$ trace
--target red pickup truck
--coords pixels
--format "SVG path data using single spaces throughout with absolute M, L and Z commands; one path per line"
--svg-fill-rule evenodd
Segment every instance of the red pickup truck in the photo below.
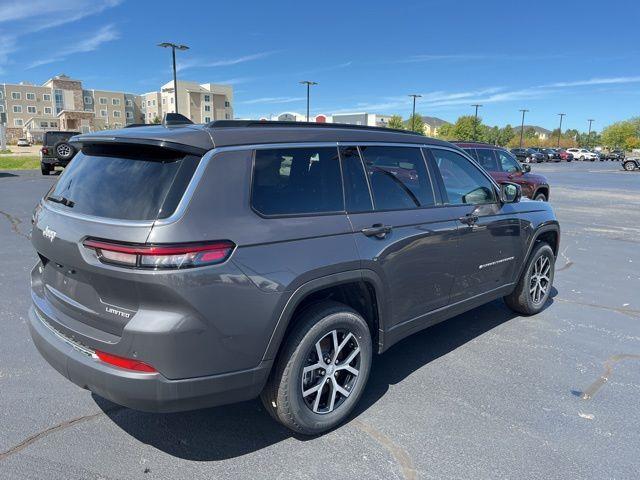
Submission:
M 513 155 L 507 150 L 503 148 L 488 144 L 476 142 L 452 142 L 456 145 L 464 150 L 482 166 L 494 179 L 498 183 L 508 182 L 517 183 L 521 185 L 523 195 L 531 199 L 541 201 L 549 201 L 550 189 L 547 179 L 544 176 L 531 173 L 531 167 L 527 164 L 521 165 Z

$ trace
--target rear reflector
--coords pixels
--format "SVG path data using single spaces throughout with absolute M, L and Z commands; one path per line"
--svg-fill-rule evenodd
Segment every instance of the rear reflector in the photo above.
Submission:
M 149 373 L 155 373 L 158 371 L 151 366 L 143 362 L 134 359 L 130 359 L 118 356 L 104 352 L 96 350 L 95 353 L 98 358 L 105 363 L 125 369 Z
M 104 263 L 131 267 L 153 269 L 171 269 L 188 268 L 222 263 L 227 260 L 235 247 L 235 243 L 228 241 L 219 241 L 204 243 L 160 245 L 130 245 L 92 239 L 88 239 L 83 242 L 84 246 L 94 250 L 100 260 Z

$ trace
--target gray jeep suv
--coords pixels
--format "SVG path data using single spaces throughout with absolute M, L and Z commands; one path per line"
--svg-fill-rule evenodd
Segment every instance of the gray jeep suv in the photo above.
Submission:
M 34 211 L 32 241 L 40 259 L 31 274 L 30 332 L 39 351 L 54 368 L 76 384 L 121 405 L 145 411 L 166 412 L 201 408 L 260 397 L 272 417 L 303 435 L 324 432 L 346 419 L 364 391 L 374 354 L 380 354 L 406 336 L 502 296 L 513 310 L 526 316 L 540 312 L 550 295 L 560 234 L 558 222 L 549 204 L 521 199 L 518 184 L 497 185 L 464 151 L 450 144 L 411 133 L 376 128 L 271 122 L 218 121 L 205 125 L 161 125 L 85 134 L 71 140 L 79 153 Z

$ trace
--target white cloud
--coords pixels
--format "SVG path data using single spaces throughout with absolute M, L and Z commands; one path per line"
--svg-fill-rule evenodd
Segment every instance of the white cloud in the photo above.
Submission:
M 623 77 L 601 78 L 594 78 L 586 80 L 582 80 L 566 82 L 560 82 L 544 85 L 541 87 L 561 88 L 581 86 L 603 85 L 616 84 L 636 83 L 640 82 L 640 76 L 633 76 L 631 77 Z
M 276 51 L 268 51 L 264 52 L 261 52 L 229 59 L 225 59 L 210 61 L 212 60 L 190 59 L 178 63 L 177 68 L 178 71 L 194 68 L 208 68 L 230 66 L 266 58 L 278 52 Z
M 258 98 L 249 100 L 241 102 L 243 104 L 251 105 L 252 104 L 278 104 L 291 103 L 300 101 L 305 100 L 306 97 L 262 97 Z
M 94 33 L 84 38 L 78 40 L 69 46 L 60 48 L 55 55 L 44 59 L 34 61 L 25 68 L 30 69 L 43 65 L 57 62 L 65 59 L 69 56 L 74 54 L 90 52 L 99 48 L 103 44 L 115 40 L 119 38 L 119 32 L 115 29 L 114 25 L 106 25 Z

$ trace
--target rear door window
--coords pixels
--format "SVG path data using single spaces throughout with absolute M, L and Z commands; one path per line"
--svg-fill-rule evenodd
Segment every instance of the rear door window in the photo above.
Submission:
M 376 210 L 387 210 L 408 209 L 432 206 L 435 204 L 434 193 L 421 150 L 413 147 L 389 147 L 367 146 L 360 147 L 368 176 Z
M 484 148 L 476 149 L 477 156 L 476 157 L 479 164 L 488 171 L 498 171 L 493 149 Z
M 72 206 L 63 206 L 71 212 L 113 219 L 132 220 L 153 220 L 170 216 L 175 210 L 199 162 L 199 157 L 188 155 L 154 147 L 130 146 L 119 146 L 113 145 L 108 148 L 85 146 L 73 159 L 48 197 L 64 198 L 73 202 Z
M 500 170 L 507 173 L 515 173 L 520 171 L 519 163 L 511 155 L 506 152 L 501 150 L 497 150 L 496 154 L 498 158 Z
M 252 186 L 252 206 L 258 212 L 264 215 L 290 215 L 331 213 L 344 211 L 343 191 L 340 167 L 337 148 L 329 147 L 310 148 L 263 149 L 256 150 Z

